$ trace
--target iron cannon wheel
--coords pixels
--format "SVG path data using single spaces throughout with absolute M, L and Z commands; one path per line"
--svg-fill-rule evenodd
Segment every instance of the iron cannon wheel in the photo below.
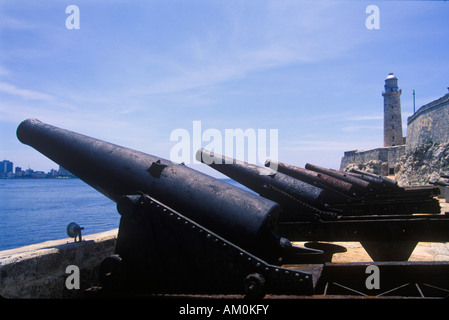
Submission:
M 255 299 L 260 299 L 264 297 L 265 295 L 265 280 L 263 276 L 258 273 L 252 273 L 245 277 L 244 282 L 244 287 L 246 295 L 246 298 Z
M 111 289 L 115 287 L 115 280 L 114 280 L 117 276 L 118 270 L 122 260 L 120 256 L 116 254 L 113 254 L 102 261 L 99 268 L 99 279 L 103 289 Z

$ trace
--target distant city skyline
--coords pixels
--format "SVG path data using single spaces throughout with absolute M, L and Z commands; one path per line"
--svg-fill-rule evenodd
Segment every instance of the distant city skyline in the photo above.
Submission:
M 449 3 L 445 1 L 222 1 L 180 0 L 124 2 L 76 1 L 76 7 L 56 1 L 37 2 L 29 0 L 2 2 L 0 9 L 0 158 L 14 159 L 15 165 L 25 168 L 31 166 L 48 172 L 56 164 L 32 148 L 20 143 L 15 134 L 19 123 L 28 118 L 36 118 L 46 123 L 167 159 L 176 141 L 169 140 L 173 131 L 180 129 L 191 131 L 193 121 L 201 121 L 203 128 L 212 128 L 223 135 L 226 129 L 278 130 L 278 160 L 303 167 L 306 162 L 329 168 L 338 168 L 345 150 L 373 149 L 383 145 L 383 81 L 390 72 L 400 79 L 403 133 L 406 137 L 406 121 L 413 113 L 414 102 L 419 107 L 447 93 L 449 68 L 449 18 Z M 214 171 L 201 164 L 192 164 L 193 168 L 215 176 Z
M 53 168 L 48 171 L 42 170 L 37 169 L 37 170 L 33 169 L 29 166 L 28 168 L 24 169 L 19 166 L 14 166 L 14 162 L 10 160 L 7 159 L 0 161 L 0 179 L 9 178 L 41 178 L 56 177 L 61 176 L 74 177 L 75 176 L 59 165 L 57 170 Z

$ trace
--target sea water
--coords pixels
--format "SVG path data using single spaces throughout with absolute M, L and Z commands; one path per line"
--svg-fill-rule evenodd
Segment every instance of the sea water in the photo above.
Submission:
M 56 239 L 68 238 L 67 231 L 67 224 L 75 222 L 84 228 L 82 234 L 91 234 L 118 228 L 120 216 L 117 212 L 115 203 L 79 179 L 1 179 L 0 184 L 0 250 L 4 250 Z
M 114 202 L 79 179 L 0 179 L 0 251 L 52 240 L 68 238 L 67 231 L 67 224 L 75 222 L 83 228 L 82 235 L 92 234 L 110 230 L 119 227 L 120 216 L 117 211 Z M 246 189 L 232 180 L 228 179 L 222 179 L 227 182 Z

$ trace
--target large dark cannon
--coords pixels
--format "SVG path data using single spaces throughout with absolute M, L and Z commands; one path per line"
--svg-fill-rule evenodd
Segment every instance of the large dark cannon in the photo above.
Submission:
M 277 203 L 192 169 L 184 165 L 53 126 L 34 119 L 28 119 L 21 123 L 17 130 L 17 137 L 23 143 L 31 146 L 115 202 L 121 218 L 116 248 L 122 271 L 121 280 L 115 282 L 139 287 L 144 285 L 155 290 L 192 291 L 235 290 L 251 271 L 269 280 L 272 271 L 270 263 L 278 263 L 292 257 L 299 257 L 306 252 L 321 257 L 321 251 L 295 247 L 286 239 L 275 234 L 281 208 Z M 105 275 L 109 269 L 117 269 L 119 263 L 112 258 L 103 265 Z M 311 280 L 300 283 L 300 290 L 311 290 Z M 279 282 L 271 281 L 272 286 Z
M 279 240 L 273 232 L 279 217 L 279 205 L 269 200 L 260 197 L 192 169 L 182 164 L 176 164 L 165 159 L 133 150 L 49 125 L 34 119 L 30 119 L 21 123 L 17 130 L 17 135 L 20 141 L 33 147 L 115 202 L 119 202 L 122 196 L 144 193 L 180 212 L 184 212 L 187 217 L 220 234 L 224 235 L 232 241 L 251 251 L 257 250 L 262 244 L 273 246 L 279 245 Z

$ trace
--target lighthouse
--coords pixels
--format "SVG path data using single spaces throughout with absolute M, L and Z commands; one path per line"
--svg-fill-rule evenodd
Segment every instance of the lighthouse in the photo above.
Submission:
M 402 145 L 404 142 L 402 131 L 401 106 L 400 98 L 402 91 L 398 87 L 398 80 L 396 76 L 392 73 L 390 73 L 385 80 L 385 90 L 381 93 L 384 98 L 384 147 L 396 146 L 397 145 Z

